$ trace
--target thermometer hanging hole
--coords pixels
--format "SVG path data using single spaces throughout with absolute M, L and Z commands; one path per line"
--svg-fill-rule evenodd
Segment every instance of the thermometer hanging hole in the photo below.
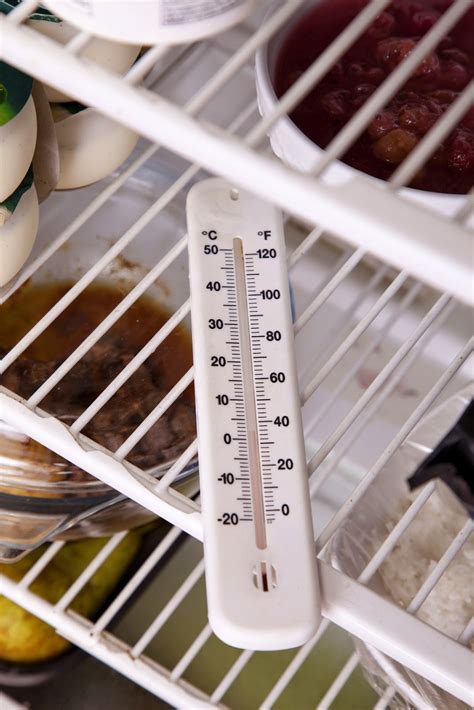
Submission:
M 234 188 L 230 190 L 230 199 L 234 201 L 237 201 L 239 198 L 240 194 L 238 189 Z
M 255 587 L 261 591 L 268 592 L 277 587 L 276 571 L 274 566 L 269 564 L 265 561 L 262 561 L 255 566 L 253 570 L 253 582 Z

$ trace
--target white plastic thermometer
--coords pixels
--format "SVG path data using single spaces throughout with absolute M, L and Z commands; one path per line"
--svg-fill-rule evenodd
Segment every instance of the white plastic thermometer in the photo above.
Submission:
M 249 649 L 274 650 L 300 646 L 316 632 L 320 614 L 315 552 L 307 481 L 306 462 L 295 365 L 292 322 L 282 220 L 278 209 L 220 179 L 209 179 L 191 188 L 187 204 L 194 359 L 207 592 L 210 624 L 217 636 L 230 645 Z

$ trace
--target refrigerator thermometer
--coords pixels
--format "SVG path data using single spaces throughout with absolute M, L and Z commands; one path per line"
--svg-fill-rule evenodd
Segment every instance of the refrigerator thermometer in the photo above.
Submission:
M 307 470 L 295 362 L 291 312 L 283 226 L 279 210 L 217 177 L 195 185 L 188 194 L 187 207 L 195 384 L 209 622 L 217 636 L 230 645 L 249 649 L 270 650 L 289 648 L 305 643 L 316 631 L 320 615 L 316 563 L 307 478 Z

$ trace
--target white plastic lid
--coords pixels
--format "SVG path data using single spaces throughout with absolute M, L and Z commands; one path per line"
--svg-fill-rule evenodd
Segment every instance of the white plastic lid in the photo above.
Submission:
M 256 0 L 136 0 L 132 3 L 121 0 L 45 0 L 44 5 L 53 12 L 84 30 L 117 41 L 149 45 L 157 43 L 176 44 L 194 41 L 221 31 L 243 20 L 254 5 Z

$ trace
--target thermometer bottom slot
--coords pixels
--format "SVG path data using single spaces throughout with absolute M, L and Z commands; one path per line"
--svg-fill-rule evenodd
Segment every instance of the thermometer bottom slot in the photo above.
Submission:
M 274 566 L 266 561 L 261 561 L 253 568 L 253 581 L 256 588 L 264 592 L 268 592 L 277 587 L 277 581 L 276 570 Z

